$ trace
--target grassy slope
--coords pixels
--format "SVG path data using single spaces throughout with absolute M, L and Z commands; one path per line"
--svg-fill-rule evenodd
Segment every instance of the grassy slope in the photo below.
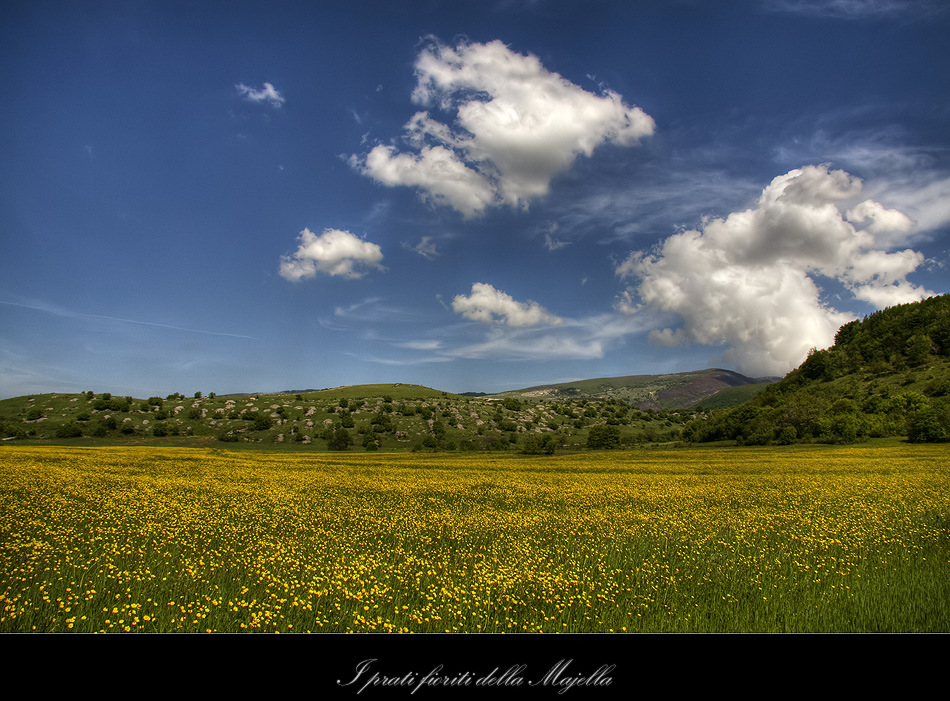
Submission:
M 693 406 L 698 410 L 705 409 L 721 409 L 735 407 L 751 399 L 769 386 L 772 382 L 763 382 L 752 384 L 725 388 L 708 397 L 701 400 Z
M 769 384 L 730 371 L 718 369 L 707 369 L 699 371 L 659 375 L 640 375 L 582 380 L 573 382 L 544 385 L 501 393 L 495 396 L 506 397 L 574 399 L 614 399 L 634 405 L 641 409 L 670 410 L 689 408 L 728 389 L 750 387 L 742 391 L 723 393 L 717 401 L 717 407 L 734 406 L 749 398 Z

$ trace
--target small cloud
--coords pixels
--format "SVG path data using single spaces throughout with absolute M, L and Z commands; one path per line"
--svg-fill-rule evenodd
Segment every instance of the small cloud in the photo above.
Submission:
M 554 239 L 549 232 L 545 236 L 545 246 L 548 251 L 555 251 L 570 245 L 571 242 L 562 240 Z
M 421 340 L 417 341 L 408 341 L 397 344 L 399 346 L 415 350 L 432 351 L 440 349 L 443 345 L 441 341 L 437 340 Z
M 365 271 L 360 269 L 365 267 L 383 270 L 381 263 L 383 256 L 378 245 L 365 241 L 347 231 L 327 228 L 319 237 L 307 228 L 300 232 L 299 239 L 300 243 L 296 252 L 282 257 L 279 272 L 282 277 L 291 281 L 314 277 L 319 273 L 353 279 L 365 276 Z
M 430 236 L 423 236 L 415 247 L 407 243 L 402 244 L 404 248 L 415 252 L 422 256 L 428 260 L 432 260 L 438 257 L 439 255 L 435 244 Z
M 265 82 L 263 89 L 258 90 L 246 85 L 242 83 L 235 86 L 239 94 L 244 100 L 255 103 L 265 103 L 269 104 L 275 109 L 279 108 L 285 103 L 285 99 L 271 83 Z
M 535 302 L 518 302 L 509 295 L 485 283 L 473 283 L 470 295 L 457 295 L 452 301 L 452 310 L 471 320 L 489 323 L 500 323 L 504 325 L 517 327 L 543 325 L 560 325 L 564 320 L 552 314 Z

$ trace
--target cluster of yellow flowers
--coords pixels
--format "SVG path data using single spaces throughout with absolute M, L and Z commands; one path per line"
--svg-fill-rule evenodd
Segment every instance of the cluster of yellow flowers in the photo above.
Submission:
M 179 449 L 15 447 L 0 449 L 0 631 L 460 631 L 839 630 L 950 629 L 950 472 L 950 462 L 939 447 L 896 445 L 869 447 L 641 451 L 534 458 L 514 455 L 384 454 L 339 455 Z

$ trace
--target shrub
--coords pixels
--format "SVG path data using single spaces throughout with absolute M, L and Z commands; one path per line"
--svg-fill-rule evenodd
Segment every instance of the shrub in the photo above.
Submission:
M 348 430 L 339 426 L 331 432 L 327 440 L 329 450 L 342 451 L 346 451 L 353 442 L 353 440 Z
M 587 448 L 592 449 L 612 449 L 620 447 L 620 431 L 618 426 L 596 425 L 590 428 L 587 443 Z
M 55 434 L 56 438 L 70 438 L 81 437 L 83 434 L 82 429 L 77 423 L 68 423 L 57 428 Z
M 267 413 L 259 412 L 253 417 L 252 429 L 258 431 L 267 430 L 271 428 L 273 424 L 272 418 Z
M 558 445 L 558 439 L 552 432 L 545 434 L 532 434 L 526 437 L 523 444 L 522 453 L 532 455 L 542 454 L 549 455 L 553 455 Z
M 940 412 L 934 408 L 929 406 L 917 411 L 909 423 L 908 432 L 908 440 L 913 443 L 947 442 L 950 438 L 950 420 L 948 420 L 947 412 Z

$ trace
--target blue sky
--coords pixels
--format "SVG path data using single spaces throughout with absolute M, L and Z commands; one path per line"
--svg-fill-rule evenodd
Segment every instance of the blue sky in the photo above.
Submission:
M 753 376 L 782 374 L 802 362 L 809 348 L 830 346 L 839 324 L 886 306 L 948 292 L 950 204 L 950 14 L 941 2 L 906 0 L 566 1 L 402 2 L 30 2 L 7 2 L 0 12 L 0 148 L 0 398 L 40 392 L 106 391 L 131 396 L 271 391 L 382 382 L 418 383 L 450 391 L 496 391 L 570 379 L 727 367 Z

